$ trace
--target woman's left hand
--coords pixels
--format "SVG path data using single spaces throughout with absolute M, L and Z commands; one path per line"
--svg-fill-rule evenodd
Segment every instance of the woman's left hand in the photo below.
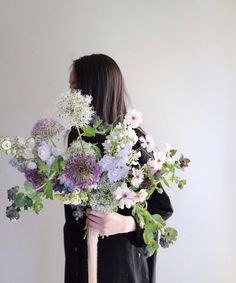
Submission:
M 91 227 L 98 230 L 102 235 L 108 236 L 117 234 L 122 233 L 126 233 L 131 232 L 136 230 L 136 224 L 133 217 L 131 216 L 125 216 L 115 212 L 110 212 L 106 213 L 98 212 L 87 208 L 86 213 L 87 217 L 86 222 L 87 226 Z

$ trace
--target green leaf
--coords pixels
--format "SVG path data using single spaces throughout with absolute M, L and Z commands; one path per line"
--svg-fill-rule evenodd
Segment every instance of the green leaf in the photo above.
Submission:
M 24 193 L 18 193 L 16 198 L 15 202 L 14 202 L 17 207 L 19 207 L 19 208 L 24 206 L 25 204 L 25 197 Z
M 64 159 L 63 157 L 59 155 L 60 156 L 57 156 L 53 163 L 51 169 L 52 167 L 52 170 L 56 172 L 57 174 L 61 174 L 59 173 L 63 170 L 64 166 L 64 162 L 65 164 Z
M 99 127 L 102 123 L 103 121 L 100 119 L 98 119 L 98 121 L 97 119 L 93 125 L 93 129 L 94 127 L 95 129 Z
M 98 159 L 99 158 L 101 157 L 101 151 L 99 147 L 97 145 L 93 144 L 92 143 L 92 147 Z
M 46 178 L 45 183 L 46 184 L 44 189 L 44 193 L 46 197 L 46 198 L 53 199 L 53 190 L 51 182 L 48 178 L 47 180 Z
M 95 137 L 96 133 L 95 129 L 92 127 L 88 125 L 86 126 L 85 126 L 82 128 L 83 132 L 83 136 L 90 137 Z
M 164 176 L 161 177 L 163 178 L 161 178 L 164 183 L 167 187 L 170 187 L 168 182 Z
M 27 181 L 25 181 L 24 186 L 26 193 L 27 196 L 32 199 L 36 196 L 37 193 L 34 189 L 31 183 Z
M 50 169 L 45 162 L 41 161 L 38 166 L 38 172 L 41 173 L 46 173 L 44 174 L 49 175 L 50 171 Z

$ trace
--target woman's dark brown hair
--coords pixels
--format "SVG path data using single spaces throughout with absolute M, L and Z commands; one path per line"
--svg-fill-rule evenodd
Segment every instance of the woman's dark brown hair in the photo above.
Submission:
M 106 55 L 102 54 L 90 54 L 92 55 L 87 55 L 73 61 L 72 68 L 73 75 L 75 83 L 75 89 L 81 89 L 83 94 L 90 94 L 93 98 L 92 103 L 97 114 L 104 122 L 111 123 L 115 124 L 122 120 L 123 117 L 126 112 L 125 96 L 127 96 L 125 88 L 124 80 L 120 69 L 115 61 L 110 57 Z

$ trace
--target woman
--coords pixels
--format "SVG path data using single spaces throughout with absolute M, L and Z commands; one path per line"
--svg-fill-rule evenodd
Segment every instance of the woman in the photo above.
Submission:
M 65 205 L 65 215 L 66 221 L 64 227 L 65 265 L 65 283 L 88 283 L 87 269 L 87 245 L 83 229 L 85 225 L 95 228 L 106 237 L 99 239 L 98 246 L 98 283 L 155 283 L 155 271 L 156 253 L 151 257 L 147 257 L 145 251 L 145 245 L 142 235 L 142 230 L 136 221 L 131 215 L 131 209 L 118 210 L 118 213 L 101 213 L 87 209 L 84 217 L 76 221 L 72 215 L 73 211 L 70 205 Z M 71 89 L 81 89 L 82 93 L 92 95 L 93 99 L 92 103 L 97 114 L 106 122 L 115 124 L 119 122 L 126 112 L 125 97 L 125 90 L 123 78 L 120 69 L 114 60 L 108 56 L 101 54 L 92 54 L 73 61 L 69 84 Z M 148 208 L 151 214 L 159 214 L 166 220 L 172 215 L 173 209 L 169 198 L 165 191 L 160 195 L 156 191 L 148 201 Z M 68 146 L 78 135 L 76 130 L 72 127 L 68 140 Z M 97 136 L 94 138 L 90 138 L 90 141 L 97 142 L 102 151 L 103 136 Z M 140 159 L 140 163 L 145 163 L 148 157 L 143 153 Z M 137 129 L 138 136 L 144 135 L 141 129 Z

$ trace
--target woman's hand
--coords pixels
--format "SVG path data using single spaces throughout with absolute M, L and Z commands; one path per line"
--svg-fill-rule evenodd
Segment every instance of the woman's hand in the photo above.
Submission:
M 131 232 L 136 230 L 136 224 L 133 217 L 131 216 L 125 216 L 115 212 L 110 212 L 106 213 L 98 212 L 87 208 L 86 213 L 87 217 L 86 224 L 90 227 L 97 229 L 102 235 L 108 236 L 117 234 L 122 233 L 126 233 Z

